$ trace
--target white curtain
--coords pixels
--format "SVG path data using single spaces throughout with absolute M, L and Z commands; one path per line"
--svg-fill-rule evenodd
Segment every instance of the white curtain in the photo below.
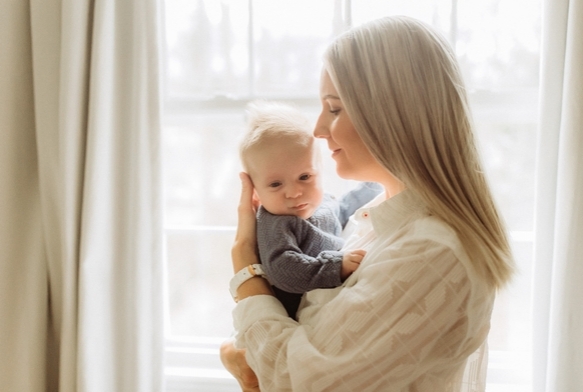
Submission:
M 533 316 L 534 346 L 533 391 L 541 392 L 583 391 L 583 150 L 583 0 L 545 0 L 543 11 L 543 41 L 542 50 L 540 124 L 537 158 L 537 188 L 535 218 L 534 312 Z
M 0 0 L 0 7 L 0 165 L 0 390 L 5 391 L 158 391 L 163 389 L 162 222 L 160 174 L 160 48 L 161 11 L 159 0 L 40 0 L 20 1 Z

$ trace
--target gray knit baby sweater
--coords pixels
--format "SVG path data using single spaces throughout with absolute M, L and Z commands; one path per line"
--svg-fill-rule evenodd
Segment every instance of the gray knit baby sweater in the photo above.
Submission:
M 273 215 L 260 206 L 257 215 L 257 236 L 260 259 L 269 281 L 274 287 L 276 296 L 286 308 L 290 316 L 295 318 L 295 314 L 303 293 L 312 289 L 338 287 L 341 283 L 341 264 L 343 253 L 339 251 L 344 242 L 340 235 L 343 227 L 354 212 L 381 192 L 382 188 L 377 183 L 363 183 L 346 194 L 339 200 L 330 195 L 326 194 L 321 204 L 310 218 L 304 219 L 294 216 Z

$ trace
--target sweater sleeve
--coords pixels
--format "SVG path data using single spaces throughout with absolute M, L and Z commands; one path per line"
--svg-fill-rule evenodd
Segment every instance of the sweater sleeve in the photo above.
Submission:
M 382 390 L 402 391 L 415 384 L 415 390 L 452 391 L 449 377 L 439 376 L 451 366 L 455 375 L 463 368 L 466 358 L 479 347 L 487 335 L 488 325 L 474 331 L 468 330 L 468 321 L 471 316 L 468 301 L 472 287 L 464 266 L 450 249 L 445 246 L 429 242 L 402 245 L 374 255 L 372 262 L 360 267 L 358 280 L 351 286 L 339 288 L 336 296 L 323 302 L 309 318 L 300 313 L 300 324 L 284 317 L 282 313 L 268 296 L 254 296 L 241 301 L 234 310 L 235 325 L 239 332 L 237 346 L 247 349 L 247 361 L 258 376 L 261 390 L 295 391 Z
M 292 216 L 275 216 L 267 213 L 259 216 L 257 229 L 259 253 L 264 269 L 271 284 L 287 292 L 300 294 L 314 289 L 335 287 L 341 285 L 341 265 L 343 252 L 338 251 L 343 243 L 342 239 L 319 229 L 305 220 Z M 311 249 L 310 255 L 303 252 L 300 246 L 304 244 Z

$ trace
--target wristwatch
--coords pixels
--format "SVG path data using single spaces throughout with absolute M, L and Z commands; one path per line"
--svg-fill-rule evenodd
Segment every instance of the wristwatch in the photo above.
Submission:
M 238 301 L 237 294 L 237 290 L 241 284 L 250 279 L 256 276 L 264 276 L 265 274 L 262 268 L 261 264 L 254 264 L 246 267 L 237 272 L 231 280 L 229 289 L 232 296 L 236 303 Z

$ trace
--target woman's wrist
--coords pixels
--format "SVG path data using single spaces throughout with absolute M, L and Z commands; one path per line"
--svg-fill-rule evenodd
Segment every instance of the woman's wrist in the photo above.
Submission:
M 233 269 L 235 274 L 251 265 L 260 263 L 256 253 L 255 243 L 252 241 L 235 241 L 231 251 L 231 253 L 233 264 Z M 258 276 L 254 276 L 244 282 L 237 288 L 236 293 L 237 301 L 239 301 L 250 296 L 259 295 L 273 295 L 271 287 L 268 281 L 262 277 Z
M 242 269 L 254 264 L 258 264 L 260 263 L 257 256 L 254 243 L 248 242 L 236 241 L 231 250 L 232 261 L 234 273 L 238 272 Z
M 249 297 L 257 295 L 274 295 L 270 285 L 267 280 L 262 277 L 256 276 L 250 279 L 249 279 L 240 285 L 237 290 L 237 302 Z

